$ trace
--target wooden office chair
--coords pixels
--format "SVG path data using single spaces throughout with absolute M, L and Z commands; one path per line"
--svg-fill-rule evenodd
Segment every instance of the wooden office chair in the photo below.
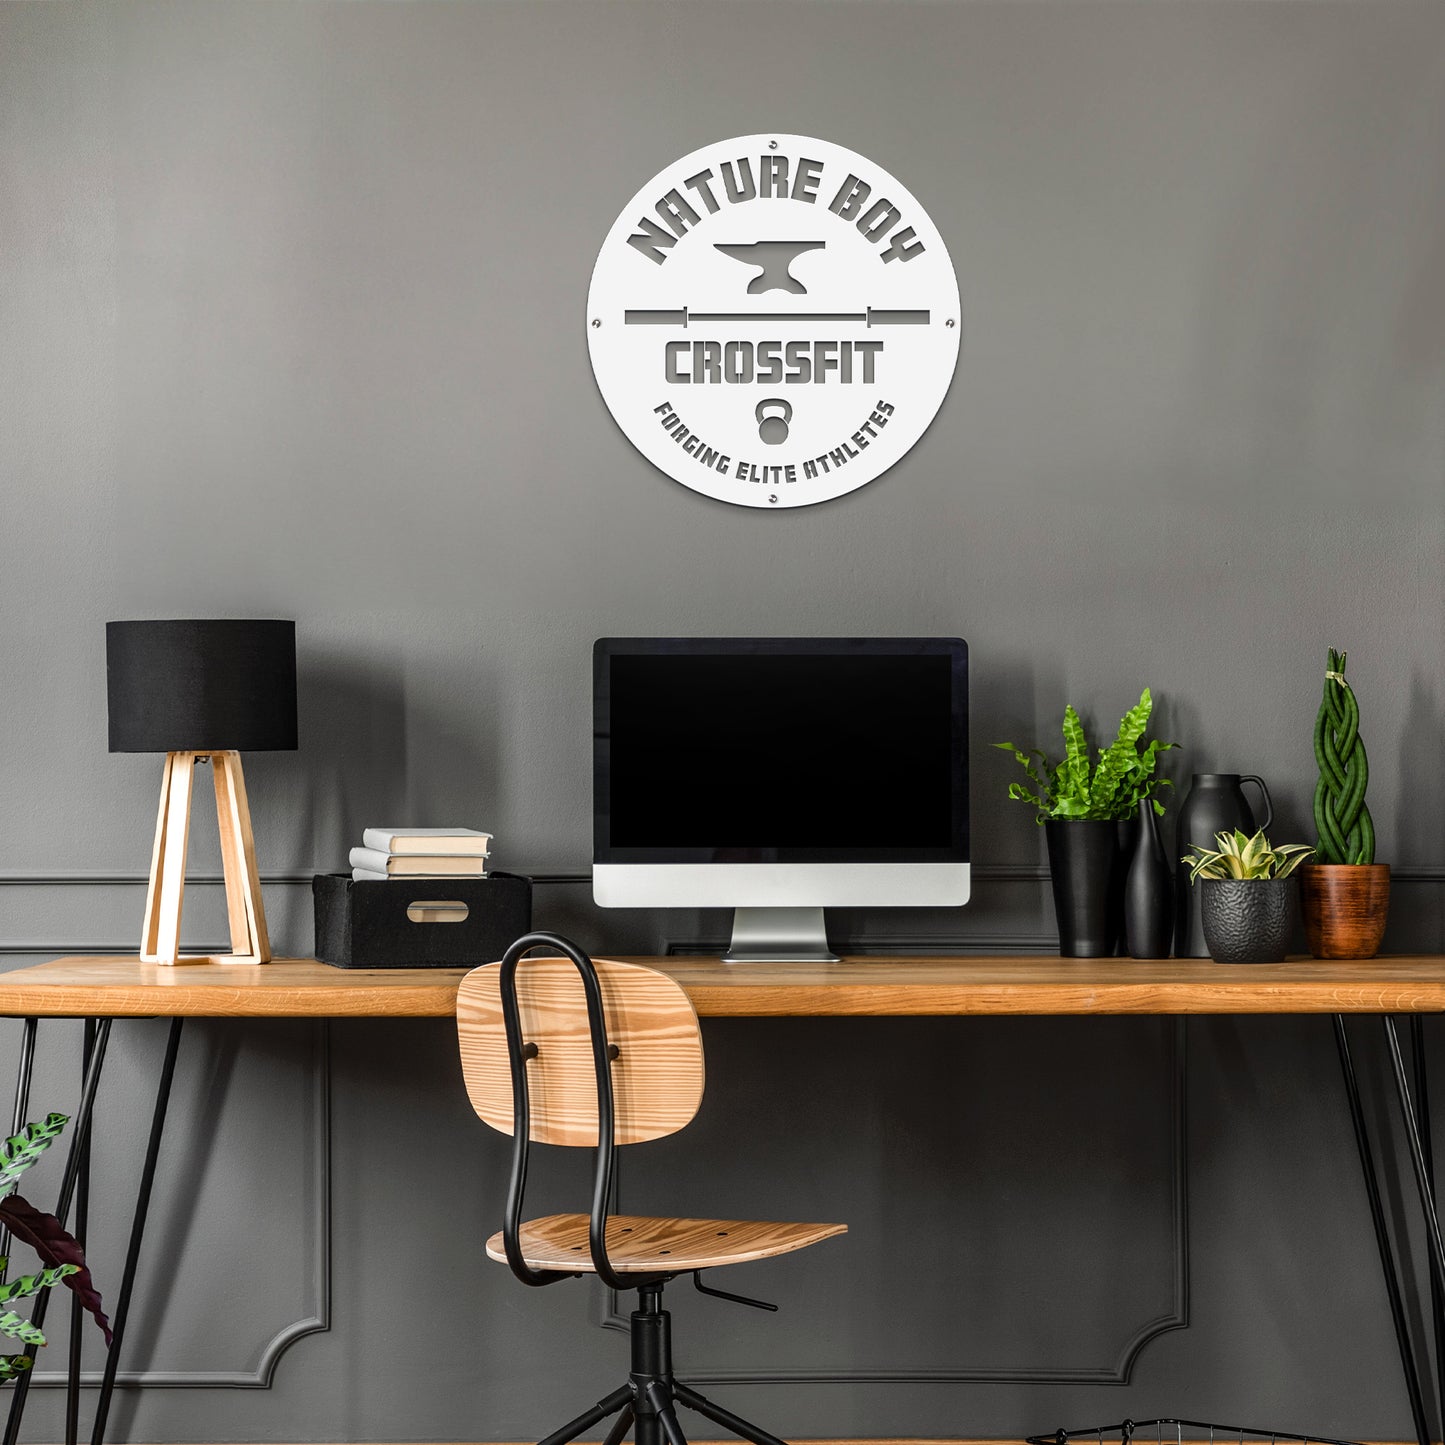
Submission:
M 702 1292 L 771 1310 L 772 1306 L 704 1286 L 699 1275 L 705 1269 L 788 1253 L 846 1231 L 846 1225 L 642 1217 L 609 1214 L 616 1147 L 665 1137 L 686 1127 L 699 1108 L 705 1079 L 698 1017 L 683 989 L 667 976 L 640 966 L 596 960 L 557 935 L 533 932 L 514 942 L 501 962 L 471 971 L 460 984 L 457 1007 L 461 1062 L 470 1100 L 482 1120 L 514 1139 L 503 1229 L 486 1244 L 489 1257 L 507 1263 L 519 1280 L 533 1287 L 594 1273 L 615 1291 L 638 1290 L 639 1306 L 631 1315 L 631 1371 L 628 1383 L 540 1443 L 562 1445 L 611 1416 L 617 1416 L 605 1442 L 618 1445 L 635 1426 L 635 1445 L 687 1445 L 674 1409 L 682 1404 L 755 1445 L 785 1445 L 779 1439 L 704 1398 L 672 1374 L 669 1313 L 660 1307 L 664 1284 L 688 1272 Z M 531 1142 L 597 1149 L 591 1211 L 522 1221 L 522 1208 Z M 529 959 L 519 972 L 524 955 L 541 947 L 558 956 Z

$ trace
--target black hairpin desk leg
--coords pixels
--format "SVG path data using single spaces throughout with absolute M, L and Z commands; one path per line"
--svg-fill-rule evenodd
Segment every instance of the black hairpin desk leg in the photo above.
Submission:
M 1382 1020 L 1393 1071 L 1397 1095 L 1410 1149 L 1411 1160 L 1425 1225 L 1427 1245 L 1433 1273 L 1445 1279 L 1445 1250 L 1435 1203 L 1433 1181 L 1412 1098 L 1394 1019 L 1387 1015 Z M 1417 1058 L 1417 1077 L 1424 1080 L 1424 1059 Z
M 1413 1013 L 1410 1017 L 1411 1052 L 1413 1057 L 1415 1106 L 1425 1164 L 1435 1198 L 1438 1202 L 1433 1152 L 1423 1015 Z M 1437 1399 L 1445 1411 L 1445 1280 L 1431 1252 L 1431 1318 L 1434 1338 L 1437 1375 Z
M 77 1297 L 72 1294 L 70 1306 L 65 1425 L 65 1445 L 77 1445 L 79 1437 L 79 1415 L 81 1388 L 81 1364 L 85 1313 Z M 91 1151 L 91 1138 L 89 1133 L 81 1145 L 75 1204 L 75 1222 L 72 1234 L 84 1249 L 88 1225 Z M 82 1052 L 82 1081 L 89 1066 L 94 1045 L 95 1027 L 94 1020 L 86 1019 L 84 1025 Z
M 89 1135 L 96 1096 L 111 1028 L 111 1019 L 101 1019 L 96 1024 L 92 1053 L 85 1069 L 80 1104 L 76 1114 L 55 1214 L 62 1224 L 66 1223 L 77 1184 L 84 1147 Z M 23 1374 L 16 1380 L 2 1445 L 16 1445 L 31 1381 L 30 1374 Z M 42 1291 L 36 1298 L 31 1319 L 36 1328 L 42 1328 L 52 1291 Z
M 1419 1372 L 1404 1306 L 1401 1285 L 1381 1198 L 1377 1174 L 1343 1015 L 1335 1014 L 1333 1020 L 1337 1047 L 1376 1240 L 1418 1445 L 1431 1445 L 1431 1434 L 1425 1411 Z
M 24 1020 L 21 1049 L 12 1115 L 11 1136 L 18 1134 L 24 1126 L 29 1105 L 29 1097 L 33 1066 L 38 1020 L 32 1016 Z M 0 1229 L 0 1283 L 5 1281 L 7 1274 L 7 1263 L 11 1245 L 11 1235 L 9 1229 Z
M 178 1016 L 171 1021 L 136 1202 L 123 1274 L 112 1321 L 112 1341 L 106 1357 L 93 1428 L 92 1445 L 103 1445 L 105 1432 L 138 1265 L 184 1021 Z
M 171 1021 L 137 1195 L 122 1279 L 111 1316 L 112 1342 L 106 1354 L 92 1437 L 94 1445 L 103 1442 L 138 1266 L 184 1022 L 177 1017 Z M 78 1238 L 83 1234 L 88 1206 L 89 1148 L 94 1107 L 112 1020 L 86 1020 L 82 1088 L 55 1215 L 65 1224 L 73 1202 L 76 1206 Z M 81 1318 L 73 1313 L 70 1332 L 65 1429 L 66 1445 L 77 1445 L 79 1427 Z M 12 1133 L 23 1127 L 28 1106 L 36 1036 L 36 1019 L 25 1019 Z M 16 1380 L 2 1445 L 16 1445 L 31 1381 L 27 1374 Z M 32 1317 L 36 1327 L 43 1327 L 50 1291 L 37 1295 Z M 8 1247 L 8 1240 L 0 1236 L 0 1248 Z

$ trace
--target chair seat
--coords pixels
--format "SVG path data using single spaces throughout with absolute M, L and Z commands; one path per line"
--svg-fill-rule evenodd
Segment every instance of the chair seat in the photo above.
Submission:
M 618 1272 L 681 1272 L 750 1261 L 792 1252 L 847 1231 L 843 1224 L 611 1216 L 607 1223 L 606 1242 L 609 1259 Z M 589 1216 L 581 1214 L 560 1214 L 523 1222 L 519 1233 L 526 1264 L 533 1269 L 578 1273 L 595 1272 L 588 1245 Z M 487 1253 L 493 1260 L 506 1261 L 501 1231 L 487 1241 Z

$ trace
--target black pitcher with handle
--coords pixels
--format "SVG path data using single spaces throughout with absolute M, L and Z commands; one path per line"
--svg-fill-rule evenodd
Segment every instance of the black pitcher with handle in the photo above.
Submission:
M 1190 791 L 1178 814 L 1176 852 L 1180 858 L 1201 849 L 1214 850 L 1216 833 L 1239 830 L 1248 835 L 1271 826 L 1273 811 L 1268 787 L 1260 776 L 1225 773 L 1202 773 L 1192 775 Z M 1178 957 L 1208 957 L 1197 898 L 1189 881 L 1189 869 L 1178 866 L 1175 952 Z M 1244 783 L 1255 783 L 1261 794 L 1263 817 L 1258 821 L 1242 788 Z

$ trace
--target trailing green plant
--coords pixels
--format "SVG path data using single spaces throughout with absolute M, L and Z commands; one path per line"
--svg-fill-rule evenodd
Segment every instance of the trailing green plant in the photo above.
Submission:
M 1375 831 L 1365 797 L 1369 775 L 1367 753 L 1359 731 L 1359 706 L 1345 675 L 1347 653 L 1330 648 L 1322 698 L 1315 725 L 1314 748 L 1319 774 L 1313 798 L 1313 812 L 1318 835 L 1317 856 L 1325 864 L 1369 864 L 1374 862 Z
M 1041 749 L 1024 750 L 1009 742 L 992 745 L 1012 754 L 1025 771 L 1033 787 L 1015 781 L 1009 787 L 1009 797 L 1035 806 L 1039 825 L 1052 819 L 1091 820 L 1120 820 L 1132 817 L 1145 799 L 1150 799 L 1157 814 L 1163 815 L 1164 805 L 1153 795 L 1158 788 L 1172 786 L 1170 780 L 1156 776 L 1158 755 L 1178 745 L 1144 737 L 1152 710 L 1152 695 L 1146 686 L 1138 703 L 1123 715 L 1115 741 L 1098 750 L 1097 763 L 1091 762 L 1089 746 L 1082 721 L 1071 703 L 1066 706 L 1063 723 L 1064 757 L 1054 764 Z
M 1267 880 L 1287 878 L 1316 851 L 1308 845 L 1296 844 L 1273 847 L 1260 829 L 1250 838 L 1237 829 L 1215 834 L 1216 850 L 1198 849 L 1181 860 L 1190 869 L 1190 883 L 1203 879 Z
M 55 1216 L 40 1211 L 14 1192 L 21 1176 L 36 1163 L 69 1123 L 68 1116 L 52 1112 L 42 1122 L 27 1124 L 22 1131 L 0 1143 L 0 1226 L 16 1239 L 30 1245 L 40 1257 L 42 1267 L 38 1271 L 5 1281 L 8 1259 L 0 1256 L 0 1337 L 15 1340 L 31 1350 L 0 1356 L 0 1384 L 12 1380 L 32 1368 L 34 1349 L 46 1344 L 44 1333 L 8 1306 L 63 1283 L 95 1320 L 109 1345 L 112 1333 L 79 1244 Z

